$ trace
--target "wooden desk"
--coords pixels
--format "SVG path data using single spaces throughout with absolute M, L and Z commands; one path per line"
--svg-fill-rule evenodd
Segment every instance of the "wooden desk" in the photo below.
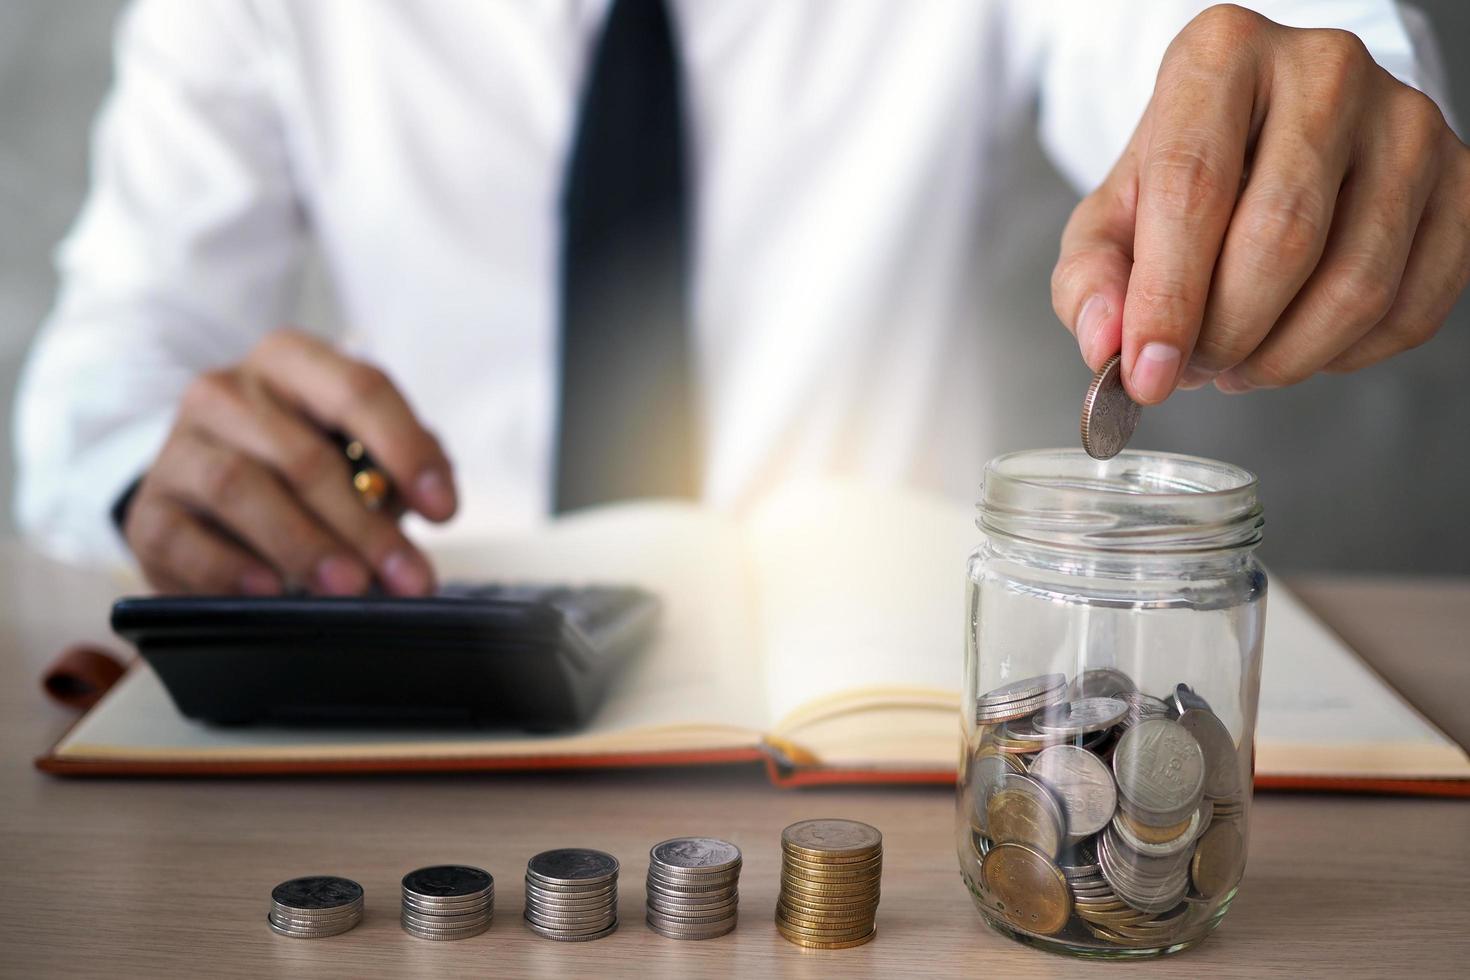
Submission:
M 38 694 L 37 672 L 61 644 L 86 637 L 104 639 L 108 584 L 0 545 L 0 976 L 370 977 L 582 975 L 1009 978 L 1085 976 L 1465 976 L 1470 959 L 1470 804 L 1455 801 L 1274 795 L 1257 800 L 1249 871 L 1234 911 L 1205 945 L 1181 957 L 1132 965 L 1089 964 L 1037 952 L 1003 940 L 983 927 L 959 880 L 952 842 L 953 794 L 933 789 L 777 791 L 754 769 L 508 776 L 211 781 L 64 781 L 40 775 L 30 765 L 71 719 Z M 842 815 L 870 821 L 886 833 L 885 877 L 877 940 L 855 950 L 813 953 L 786 944 L 771 925 L 782 826 L 812 815 Z M 1469 696 L 1463 639 L 1470 631 L 1470 581 L 1417 583 L 1312 580 L 1299 585 L 1304 596 L 1371 654 L 1393 656 L 1384 672 L 1412 676 L 1433 698 L 1442 726 L 1464 720 Z M 740 929 L 706 944 L 664 941 L 640 921 L 647 848 L 656 840 L 683 833 L 714 834 L 736 841 L 745 851 Z M 605 848 L 623 859 L 621 930 L 596 944 L 556 944 L 531 935 L 519 922 L 524 862 L 537 849 L 575 844 Z M 479 864 L 497 875 L 497 914 L 490 932 L 468 941 L 440 945 L 410 938 L 397 925 L 398 878 L 414 866 L 451 861 Z M 363 925 L 343 936 L 314 942 L 276 937 L 264 922 L 270 887 L 283 878 L 314 872 L 342 873 L 364 884 L 369 909 Z

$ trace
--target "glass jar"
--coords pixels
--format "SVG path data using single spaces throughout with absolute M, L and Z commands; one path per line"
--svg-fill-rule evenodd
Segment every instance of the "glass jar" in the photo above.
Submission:
M 968 561 L 962 756 L 957 795 L 957 846 L 962 875 L 985 921 L 1008 937 L 1054 951 L 1105 957 L 1153 956 L 1190 948 L 1220 922 L 1234 898 L 1245 862 L 1267 576 L 1253 556 L 1263 524 L 1255 476 L 1231 465 L 1175 454 L 1129 451 L 1103 462 L 1071 449 L 1003 455 L 988 464 L 978 510 L 984 540 Z

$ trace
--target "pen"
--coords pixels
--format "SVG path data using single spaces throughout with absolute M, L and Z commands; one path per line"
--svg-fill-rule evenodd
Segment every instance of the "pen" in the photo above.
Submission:
M 352 472 L 352 485 L 365 506 L 372 511 L 383 509 L 392 498 L 393 488 L 387 476 L 378 466 L 360 440 L 352 439 L 337 433 L 334 437 L 349 462 Z

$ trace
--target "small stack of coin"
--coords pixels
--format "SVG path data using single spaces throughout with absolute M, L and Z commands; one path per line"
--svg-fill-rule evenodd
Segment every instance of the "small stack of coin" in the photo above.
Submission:
M 1085 669 L 1068 684 L 1066 699 L 1072 701 L 1098 697 L 1120 697 L 1124 695 L 1137 693 L 1138 689 L 1131 677 L 1122 671 L 1111 667 Z
M 272 891 L 268 924 L 275 933 L 296 938 L 320 938 L 343 933 L 355 927 L 363 919 L 364 893 L 359 883 L 337 876 L 308 876 L 289 880 L 278 885 Z
M 532 931 L 546 938 L 561 941 L 583 941 L 599 939 L 614 932 L 618 925 L 617 902 L 617 881 L 620 863 L 611 854 L 591 849 L 569 848 L 546 851 L 536 855 L 528 862 L 525 880 L 525 921 Z
M 871 940 L 875 931 L 875 915 L 879 903 L 882 857 L 882 835 L 874 828 L 861 822 L 837 819 L 814 819 L 795 823 L 783 830 L 781 883 L 775 918 L 778 932 L 791 942 L 807 948 L 834 949 L 856 946 Z
M 1067 879 L 1074 895 L 1073 911 L 1093 936 L 1113 945 L 1138 948 L 1148 946 L 1168 945 L 1183 925 L 1187 910 L 1182 908 L 1167 915 L 1159 916 L 1134 909 L 1115 894 L 1107 880 L 1099 873 Z
M 1172 718 L 1171 707 L 1164 701 L 1146 694 L 1135 692 L 1114 695 L 1128 706 L 1127 712 L 1119 722 L 1119 729 L 1126 730 L 1141 722 L 1157 718 Z
M 485 932 L 493 918 L 494 884 L 492 876 L 482 869 L 467 866 L 445 865 L 421 868 L 405 875 L 402 880 L 401 926 L 409 933 L 423 939 L 445 941 L 467 938 Z
M 1016 719 L 999 724 L 991 734 L 989 743 L 998 752 L 1023 755 L 1036 752 L 1054 745 L 1067 744 L 1075 741 L 1071 736 L 1041 731 L 1035 727 L 1035 718 Z M 1108 732 L 1097 732 L 1086 737 L 1080 744 L 1092 751 L 1101 752 L 1108 739 Z
M 982 725 L 1027 718 L 1042 709 L 1063 699 L 1066 694 L 1067 683 L 1064 675 L 1059 673 L 1024 679 L 1010 683 L 989 692 L 977 699 L 976 722 Z
M 666 938 L 694 940 L 713 938 L 727 934 L 736 927 L 738 912 L 738 884 L 742 861 L 740 848 L 723 840 L 701 837 L 680 837 L 660 842 L 651 849 L 647 883 L 647 923 L 650 929 Z

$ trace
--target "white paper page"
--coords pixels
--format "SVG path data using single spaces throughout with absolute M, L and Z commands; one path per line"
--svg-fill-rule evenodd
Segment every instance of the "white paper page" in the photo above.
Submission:
M 767 722 L 763 679 L 750 626 L 750 593 L 737 528 L 688 506 L 676 504 L 632 504 L 605 508 L 561 521 L 542 534 L 435 553 L 440 578 L 481 581 L 637 584 L 664 600 L 664 616 L 657 639 L 625 669 L 589 728 L 575 734 L 536 736 L 465 731 L 354 731 L 260 727 L 218 728 L 185 719 L 177 712 L 156 676 L 148 669 L 135 670 L 69 734 L 56 752 L 60 756 L 254 757 L 332 758 L 381 755 L 460 756 L 603 752 L 615 749 L 712 748 L 754 744 Z M 667 745 L 669 728 L 698 728 L 698 742 Z
M 1470 778 L 1470 756 L 1407 703 L 1304 607 L 1295 595 L 1275 581 L 1269 591 L 1256 745 L 1258 774 L 1448 778 Z
M 912 493 L 873 490 L 848 484 L 814 483 L 785 489 L 764 503 L 749 521 L 748 548 L 755 570 L 757 605 L 766 646 L 768 698 L 771 717 L 778 725 L 800 706 L 827 696 L 874 687 L 931 693 L 940 710 L 957 705 L 964 653 L 964 568 L 980 536 L 969 513 L 951 502 Z

